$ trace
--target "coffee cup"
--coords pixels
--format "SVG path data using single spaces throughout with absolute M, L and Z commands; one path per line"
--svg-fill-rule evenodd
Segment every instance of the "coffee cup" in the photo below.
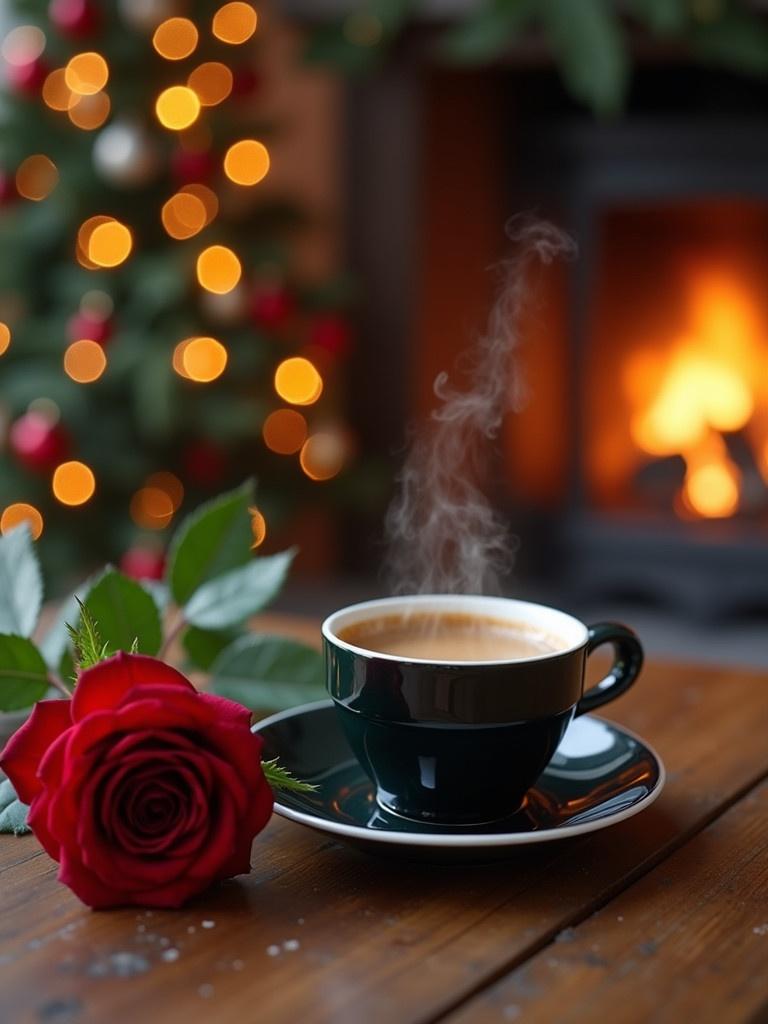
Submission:
M 420 595 L 379 599 L 349 606 L 329 615 L 322 627 L 327 686 L 352 751 L 375 785 L 378 804 L 387 811 L 411 819 L 445 825 L 469 825 L 506 818 L 520 808 L 526 794 L 551 759 L 573 717 L 593 710 L 624 693 L 638 677 L 643 661 L 642 647 L 633 630 L 612 621 L 589 626 L 563 611 L 530 602 L 472 595 Z M 603 643 L 614 646 L 613 666 L 603 680 L 584 692 L 586 656 Z

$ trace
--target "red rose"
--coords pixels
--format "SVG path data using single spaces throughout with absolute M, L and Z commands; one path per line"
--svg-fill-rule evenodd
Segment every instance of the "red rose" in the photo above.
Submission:
M 219 697 L 198 692 L 183 675 L 157 659 L 121 653 L 80 674 L 72 700 L 41 701 L 0 755 L 0 765 L 10 778 L 21 800 L 31 805 L 28 823 L 45 849 L 60 865 L 59 879 L 94 909 L 131 904 L 176 908 L 213 882 L 250 871 L 251 841 L 272 815 L 273 796 L 261 769 L 261 739 L 250 731 L 250 712 L 241 705 Z

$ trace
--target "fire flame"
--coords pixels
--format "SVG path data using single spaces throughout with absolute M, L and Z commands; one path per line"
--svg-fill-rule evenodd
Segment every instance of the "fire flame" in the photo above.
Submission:
M 685 463 L 685 479 L 675 502 L 679 514 L 705 518 L 730 517 L 741 508 L 744 474 L 731 455 L 724 435 L 743 431 L 753 452 L 756 465 L 768 484 L 768 367 L 764 328 L 748 290 L 732 272 L 720 269 L 698 270 L 690 279 L 685 327 L 673 341 L 661 349 L 655 345 L 636 350 L 626 364 L 624 385 L 631 404 L 630 432 L 635 445 L 646 455 L 657 457 L 681 455 Z

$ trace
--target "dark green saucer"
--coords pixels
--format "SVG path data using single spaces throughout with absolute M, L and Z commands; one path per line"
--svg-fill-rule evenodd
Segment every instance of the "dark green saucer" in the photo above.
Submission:
M 282 765 L 298 777 L 319 787 L 311 794 L 280 793 L 274 807 L 278 814 L 373 852 L 439 860 L 486 860 L 511 853 L 519 845 L 572 837 L 606 827 L 638 813 L 654 801 L 664 785 L 664 766 L 651 747 L 622 727 L 587 714 L 573 721 L 553 758 L 516 813 L 482 826 L 437 826 L 409 820 L 382 809 L 376 804 L 374 787 L 353 756 L 341 730 L 331 701 L 324 701 L 281 712 L 256 724 L 253 729 L 264 737 L 264 758 L 278 757 Z

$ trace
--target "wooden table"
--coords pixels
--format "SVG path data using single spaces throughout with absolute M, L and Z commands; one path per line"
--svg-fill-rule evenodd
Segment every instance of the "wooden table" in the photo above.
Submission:
M 82 1022 L 149 1024 L 219 1022 L 403 1024 L 441 1020 L 453 1024 L 496 1022 L 738 1021 L 768 1018 L 768 676 L 652 663 L 635 689 L 610 707 L 609 715 L 642 734 L 661 752 L 669 772 L 666 790 L 649 810 L 608 830 L 540 847 L 524 847 L 507 862 L 473 867 L 411 865 L 375 859 L 276 817 L 254 845 L 252 874 L 217 888 L 182 912 L 89 912 L 55 879 L 55 867 L 32 838 L 0 837 L 0 1019 L 4 1024 Z

